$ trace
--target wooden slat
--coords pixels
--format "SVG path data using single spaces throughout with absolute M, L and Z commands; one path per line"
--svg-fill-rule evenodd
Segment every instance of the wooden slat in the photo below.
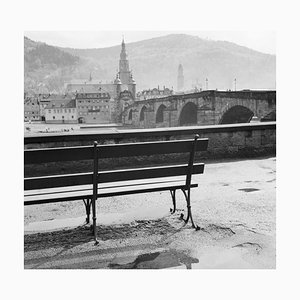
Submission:
M 194 141 L 195 140 L 183 140 L 181 141 L 163 141 L 155 142 L 137 143 L 123 144 L 111 145 L 99 146 L 99 154 L 100 158 L 110 158 L 121 157 L 138 156 L 145 155 L 145 156 L 157 154 L 187 153 L 191 151 Z M 208 144 L 208 139 L 199 139 L 197 142 L 196 151 L 206 151 Z
M 116 182 L 130 180 L 144 179 L 160 177 L 168 177 L 184 175 L 187 173 L 187 165 L 175 165 L 173 166 L 154 167 L 146 168 L 141 168 L 121 170 L 111 171 L 105 171 L 99 172 L 98 183 Z M 91 184 L 93 179 L 92 173 L 81 173 L 79 174 L 61 175 L 30 178 L 25 178 L 24 183 L 24 190 L 38 189 L 80 185 Z M 204 163 L 197 163 L 199 164 L 194 164 L 192 174 L 200 174 L 204 172 Z
M 35 164 L 53 162 L 66 161 L 89 160 L 93 159 L 93 146 L 83 146 L 79 147 L 70 147 L 52 148 L 40 149 L 24 150 L 24 164 Z
M 98 189 L 98 198 L 126 195 L 129 194 L 134 194 L 152 192 L 164 191 L 172 189 L 182 189 L 186 188 L 185 181 L 179 181 L 175 182 L 160 182 L 149 184 L 138 185 L 133 188 L 133 186 L 115 186 Z M 44 204 L 49 203 L 61 202 L 66 201 L 73 201 L 80 200 L 92 197 L 92 189 L 88 190 L 76 191 L 70 191 L 62 192 L 57 194 L 53 194 L 31 195 L 24 198 L 24 205 Z M 190 188 L 195 188 L 199 184 L 193 183 Z
M 68 186 L 72 186 L 83 185 L 92 184 L 93 177 L 93 173 L 89 172 L 89 173 L 72 174 L 62 175 L 49 176 L 37 177 L 25 178 L 24 181 L 24 190 L 39 189 L 51 188 Z
M 99 147 L 99 158 L 108 158 L 125 157 L 160 154 L 183 153 L 190 152 L 193 144 L 195 140 L 181 140 L 179 141 L 162 141 L 156 142 L 134 143 L 123 144 L 101 145 Z M 83 146 L 81 147 L 73 147 L 51 148 L 44 149 L 24 150 L 24 164 L 34 164 L 51 162 L 84 160 L 93 159 L 93 146 Z M 197 142 L 196 151 L 207 151 L 208 139 L 199 139 Z
M 180 182 L 184 182 L 187 176 L 178 176 L 161 178 L 143 179 L 134 180 L 118 182 L 113 182 L 103 183 L 98 186 L 98 190 L 117 187 L 130 187 L 130 186 L 134 187 L 147 184 L 148 185 L 157 184 L 157 182 L 164 183 L 174 184 Z M 32 196 L 35 195 L 58 194 L 67 192 L 86 191 L 92 190 L 92 184 L 87 185 L 83 185 L 73 186 L 61 187 L 41 189 L 29 190 L 24 191 L 24 197 Z

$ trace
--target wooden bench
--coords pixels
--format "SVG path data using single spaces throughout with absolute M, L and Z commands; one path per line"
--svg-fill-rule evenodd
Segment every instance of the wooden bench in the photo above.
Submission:
M 182 190 L 187 203 L 187 217 L 181 216 L 186 223 L 190 220 L 194 228 L 199 229 L 195 224 L 192 217 L 190 195 L 191 188 L 196 188 L 198 184 L 191 182 L 192 174 L 200 174 L 204 172 L 204 163 L 194 163 L 195 151 L 207 151 L 208 139 L 200 139 L 197 134 L 194 139 L 184 140 L 147 142 L 122 144 L 99 145 L 95 141 L 93 146 L 67 147 L 25 150 L 24 157 L 25 168 L 29 165 L 38 165 L 53 162 L 57 163 L 84 160 L 91 160 L 93 164 L 93 172 L 71 174 L 67 169 L 67 174 L 59 175 L 52 175 L 24 178 L 24 205 L 31 205 L 69 201 L 83 200 L 86 210 L 86 223 L 90 222 L 90 212 L 92 207 L 93 224 L 92 228 L 95 241 L 97 244 L 96 219 L 96 200 L 100 198 L 132 194 L 165 191 L 170 191 L 173 204 L 172 214 L 176 211 L 176 190 Z M 99 171 L 101 159 L 129 157 L 168 154 L 176 153 L 187 153 L 189 160 L 184 164 L 168 163 L 167 165 L 146 167 L 136 167 L 129 169 L 124 169 Z

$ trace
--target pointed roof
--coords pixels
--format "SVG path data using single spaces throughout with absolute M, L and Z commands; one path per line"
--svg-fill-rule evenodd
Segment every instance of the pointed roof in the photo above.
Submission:
M 123 60 L 127 60 L 127 56 L 125 44 L 124 39 L 124 35 L 122 41 L 121 45 L 122 47 L 120 55 L 120 59 Z

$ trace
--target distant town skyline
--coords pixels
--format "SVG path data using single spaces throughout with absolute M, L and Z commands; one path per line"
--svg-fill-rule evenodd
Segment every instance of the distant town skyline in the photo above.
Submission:
M 103 48 L 113 46 L 120 44 L 123 35 L 126 43 L 134 42 L 171 34 L 187 34 L 206 39 L 228 41 L 265 53 L 276 54 L 276 31 L 25 31 L 24 35 L 33 40 L 47 43 L 55 46 L 77 48 Z

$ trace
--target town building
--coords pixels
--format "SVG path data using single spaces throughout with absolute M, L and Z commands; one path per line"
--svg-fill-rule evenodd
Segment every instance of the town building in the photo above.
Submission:
M 76 104 L 78 119 L 78 123 L 111 123 L 111 116 L 112 100 L 109 93 L 102 92 L 94 90 L 89 92 L 83 91 L 76 94 Z
M 38 95 L 39 101 L 39 105 L 40 115 L 41 121 L 45 121 L 45 109 L 50 102 L 50 98 L 49 100 L 50 94 L 40 94 Z
M 24 120 L 25 122 L 30 121 L 40 121 L 40 114 L 39 101 L 38 97 L 34 96 L 26 96 L 24 100 Z
M 76 106 L 76 100 L 71 97 L 67 97 L 63 95 L 62 94 L 60 98 L 58 95 L 57 99 L 53 100 L 53 99 L 49 102 L 45 109 L 45 119 L 46 123 L 64 123 L 68 124 L 73 123 L 78 123 L 77 111 Z
M 173 94 L 173 90 L 165 87 L 165 85 L 161 90 L 158 85 L 158 88 L 156 88 L 145 90 L 142 91 L 137 93 L 137 100 L 142 100 L 155 99 L 164 97 L 169 96 Z

